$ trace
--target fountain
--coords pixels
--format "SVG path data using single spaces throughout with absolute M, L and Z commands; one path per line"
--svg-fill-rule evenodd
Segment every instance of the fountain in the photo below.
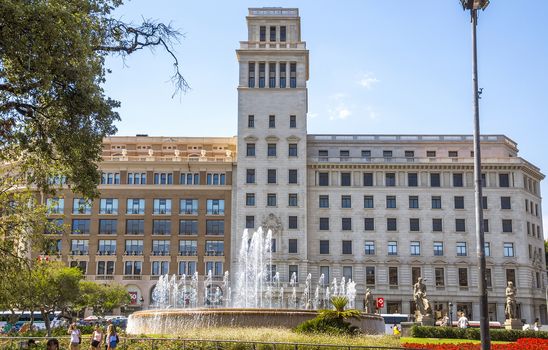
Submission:
M 152 295 L 153 302 L 150 310 L 139 311 L 130 315 L 126 332 L 130 334 L 181 334 L 186 329 L 197 327 L 226 326 L 244 327 L 249 326 L 277 327 L 292 328 L 304 321 L 315 317 L 318 309 L 330 307 L 330 296 L 346 296 L 349 301 L 349 307 L 355 307 L 356 285 L 354 281 L 341 278 L 339 284 L 335 277 L 330 287 L 322 273 L 314 289 L 311 273 L 308 274 L 300 292 L 297 273 L 293 272 L 285 289 L 278 272 L 272 270 L 272 253 L 271 249 L 272 233 L 269 229 L 266 233 L 260 228 L 251 234 L 248 230 L 244 230 L 239 251 L 237 270 L 232 281 L 229 272 L 224 272 L 220 286 L 209 270 L 200 284 L 197 272 L 190 276 L 160 276 Z M 378 315 L 364 314 L 362 320 L 352 321 L 366 333 L 375 334 L 384 333 L 384 320 Z M 286 296 L 287 287 L 289 291 Z

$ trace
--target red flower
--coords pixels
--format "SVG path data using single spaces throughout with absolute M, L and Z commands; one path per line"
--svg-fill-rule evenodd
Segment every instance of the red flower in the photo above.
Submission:
M 517 340 L 517 342 L 504 344 L 492 344 L 491 349 L 494 350 L 541 350 L 545 349 L 548 350 L 548 339 L 528 338 L 522 338 Z M 401 345 L 405 348 L 416 349 L 439 350 L 480 350 L 480 343 L 473 344 L 471 343 L 449 344 L 427 344 L 405 343 Z

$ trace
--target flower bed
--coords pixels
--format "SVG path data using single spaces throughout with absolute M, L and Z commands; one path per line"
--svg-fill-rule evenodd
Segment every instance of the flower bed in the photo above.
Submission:
M 491 344 L 491 350 L 537 350 L 548 349 L 548 339 L 530 338 L 522 338 L 513 343 L 499 344 Z M 401 345 L 405 348 L 436 350 L 477 350 L 481 349 L 481 345 L 477 343 L 475 344 L 470 343 L 448 344 L 427 344 L 405 343 Z

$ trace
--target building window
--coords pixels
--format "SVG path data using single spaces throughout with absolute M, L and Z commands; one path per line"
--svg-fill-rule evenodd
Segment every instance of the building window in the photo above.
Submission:
M 398 286 L 398 268 L 396 267 L 389 267 L 389 285 L 393 287 Z
M 386 173 L 385 176 L 385 186 L 395 186 L 396 184 L 396 178 L 395 173 Z
M 484 244 L 484 248 L 485 256 L 491 256 L 490 251 L 490 242 L 485 242 Z
M 417 196 L 409 196 L 409 208 L 412 209 L 418 209 L 419 207 L 419 197 Z
M 340 175 L 341 182 L 341 186 L 351 186 L 351 173 L 346 172 L 342 172 Z
M 288 274 L 290 277 L 290 279 L 295 281 L 295 283 L 298 283 L 298 265 L 289 265 L 288 268 Z
M 288 183 L 291 184 L 297 184 L 298 182 L 298 170 L 296 169 L 289 169 L 288 172 Z
M 445 268 L 435 268 L 435 283 L 436 287 L 443 287 L 445 286 L 444 269 Z
M 272 252 L 276 252 L 276 239 L 274 238 L 272 239 L 271 240 L 270 251 Z
M 170 249 L 170 241 L 168 240 L 153 240 L 152 243 L 152 251 L 153 255 L 169 255 Z
M 87 261 L 71 261 L 70 263 L 70 267 L 74 267 L 79 269 L 84 276 L 87 272 Z
M 207 173 L 206 178 L 206 184 L 209 185 L 225 185 L 226 183 L 226 177 L 225 173 Z
M 505 242 L 503 245 L 504 258 L 505 257 L 514 257 L 514 244 L 509 242 Z
M 153 261 L 152 264 L 151 275 L 156 276 L 160 276 L 165 275 L 169 273 L 169 261 Z
M 390 150 L 383 150 L 383 154 L 384 160 L 388 162 L 392 160 L 393 152 Z
M 364 227 L 365 231 L 374 231 L 374 218 L 364 218 Z
M 319 230 L 329 230 L 329 218 L 324 218 L 326 217 L 318 219 L 320 220 Z
M 117 214 L 118 212 L 118 199 L 114 198 L 104 198 L 100 199 L 100 205 L 99 214 Z
M 253 229 L 255 227 L 254 218 L 256 217 L 252 216 L 246 216 L 246 220 L 245 227 L 249 229 Z
M 408 186 L 411 187 L 417 187 L 418 185 L 418 174 L 416 173 L 408 173 Z
M 457 256 L 467 256 L 467 243 L 465 242 L 456 242 L 456 248 Z
M 179 235 L 197 235 L 198 233 L 198 221 L 196 220 L 180 220 L 179 225 Z
M 286 88 L 286 63 L 280 62 L 282 63 L 279 63 L 280 70 L 279 85 L 280 88 Z
M 246 183 L 249 184 L 254 184 L 255 182 L 255 169 L 246 169 Z
M 153 202 L 153 214 L 163 214 L 167 215 L 171 214 L 171 207 L 172 209 L 171 203 L 171 199 L 154 199 Z
M 98 261 L 97 264 L 97 275 L 113 275 L 114 273 L 114 261 Z
M 442 208 L 441 197 L 442 196 L 432 196 L 431 199 L 432 205 L 432 209 L 440 209 Z
M 99 255 L 115 255 L 116 253 L 116 240 L 99 240 L 98 247 L 98 251 Z
M 129 214 L 137 214 L 141 215 L 144 214 L 145 210 L 145 199 L 128 198 L 127 201 L 127 206 L 126 213 Z
M 430 186 L 433 187 L 440 187 L 440 174 L 438 173 L 431 173 L 430 176 Z
M 389 255 L 397 255 L 398 253 L 397 246 L 397 242 L 395 241 L 389 241 L 387 246 L 388 254 Z
M 297 207 L 298 205 L 298 198 L 297 193 L 292 193 L 288 194 L 288 206 L 293 207 Z
M 464 209 L 464 197 L 462 196 L 455 196 L 454 199 L 454 208 L 457 209 Z
M 89 200 L 82 198 L 74 198 L 73 201 L 73 209 L 72 213 L 75 214 L 84 214 L 88 215 L 91 214 L 92 204 L 91 205 L 91 200 Z
M 509 174 L 505 173 L 506 174 L 499 174 L 499 187 L 509 187 Z
M 207 261 L 205 264 L 205 269 L 209 275 L 209 273 L 210 271 L 213 276 L 222 276 L 223 274 L 223 263 L 221 262 Z
M 511 209 L 511 197 L 501 197 L 501 209 Z
M 106 184 L 109 185 L 116 184 L 120 184 L 120 173 L 107 173 L 103 172 L 101 175 L 101 183 L 102 185 Z
M 205 243 L 205 255 L 208 256 L 224 256 L 224 241 L 213 241 L 207 240 Z
M 298 243 L 297 239 L 289 239 L 288 242 L 288 253 L 295 253 L 295 255 L 298 251 Z
M 373 208 L 374 208 L 374 197 L 372 196 L 364 196 L 364 208 L 368 209 Z
M 386 196 L 386 208 L 396 208 L 396 196 Z
M 196 261 L 179 261 L 178 270 L 178 274 L 181 275 L 192 276 L 195 274 L 196 270 Z
M 320 172 L 318 175 L 318 180 L 319 186 L 329 186 L 329 173 L 327 172 Z
M 90 234 L 90 220 L 88 219 L 73 219 L 72 222 L 72 228 L 71 233 L 74 234 Z
M 502 225 L 503 231 L 504 233 L 508 233 L 512 232 L 512 220 L 510 219 L 503 219 L 502 221 Z
M 362 150 L 361 152 L 361 156 L 363 160 L 363 161 L 367 162 L 371 161 L 371 150 Z
M 288 151 L 288 156 L 291 157 L 296 157 L 298 156 L 298 152 L 297 145 L 296 143 L 291 143 L 287 146 L 289 146 Z
M 198 213 L 198 200 L 196 199 L 180 199 L 180 214 L 189 215 L 197 215 Z
M 411 241 L 410 244 L 410 255 L 415 256 L 419 256 L 420 254 L 420 242 L 416 241 Z
M 318 153 L 319 161 L 321 161 L 325 162 L 329 161 L 328 152 L 328 150 L 319 150 Z
M 343 276 L 347 282 L 348 281 L 353 280 L 353 270 L 352 266 L 343 266 Z
M 319 208 L 329 208 L 329 196 L 327 195 L 320 195 L 319 198 Z
M 485 232 L 489 232 L 489 221 L 488 219 L 484 219 L 483 222 L 483 231 Z
M 443 228 L 442 219 L 438 218 L 433 218 L 432 221 L 432 231 L 435 232 L 442 232 Z
M 171 233 L 171 220 L 153 220 L 153 235 L 170 235 Z
M 162 185 L 169 184 L 173 184 L 173 174 L 171 173 L 154 173 L 154 184 L 158 184 Z
M 488 209 L 488 200 L 487 196 L 483 196 L 482 199 L 482 209 Z
M 260 62 L 259 65 L 259 88 L 264 88 L 265 86 L 265 64 L 264 62 Z
M 408 161 L 413 161 L 414 155 L 414 151 L 412 150 L 406 150 L 404 151 L 405 159 L 406 157 Z
M 455 219 L 455 228 L 456 232 L 465 232 L 466 230 L 465 219 Z
M 275 169 L 268 169 L 267 172 L 267 183 L 270 184 L 276 184 L 277 182 L 277 170 Z
M 224 224 L 224 220 L 206 220 L 206 235 L 224 235 L 224 230 L 225 226 Z
M 323 282 L 325 283 L 321 286 L 324 287 L 325 287 L 329 285 L 330 283 L 330 271 L 329 266 L 320 266 L 320 275 L 324 277 Z
M 363 173 L 363 186 L 373 186 L 373 173 Z
M 100 220 L 99 221 L 99 234 L 117 234 L 117 221 L 116 219 L 112 219 L 104 220 L 106 219 L 102 219 Z
M 53 219 L 47 219 L 46 228 L 45 226 L 44 233 L 47 234 L 63 234 L 64 232 L 64 219 L 60 218 L 57 218 Z
M 444 254 L 444 246 L 443 242 L 441 242 L 437 241 L 433 243 L 433 250 L 434 256 L 443 256 Z
M 290 115 L 290 119 L 289 126 L 291 128 L 295 128 L 297 127 L 296 116 L 297 115 Z
M 517 287 L 516 278 L 515 269 L 506 269 L 506 283 L 511 282 L 513 283 L 514 287 Z
M 296 67 L 296 63 L 290 63 L 290 88 L 296 88 L 297 86 L 297 76 Z
M 436 151 L 427 151 L 426 153 L 427 157 L 436 157 Z
M 364 249 L 365 255 L 375 255 L 375 242 L 373 241 L 365 241 Z
M 254 157 L 255 155 L 255 143 L 247 143 L 246 146 L 246 156 L 250 157 Z
M 288 228 L 291 229 L 298 229 L 298 221 L 297 216 L 289 216 L 288 219 Z
M 276 41 L 276 26 L 270 26 L 270 34 L 269 41 L 273 42 Z
M 199 173 L 181 173 L 180 176 L 180 184 L 183 185 L 199 185 L 200 183 L 200 178 Z
M 339 152 L 340 160 L 343 161 L 348 161 L 349 159 L 350 154 L 349 150 L 340 150 Z
M 259 35 L 259 40 L 262 41 L 266 41 L 266 26 L 260 26 Z
M 246 193 L 246 206 L 255 206 L 255 193 Z
M 249 62 L 248 67 L 248 87 L 250 88 L 254 88 L 255 86 L 255 62 Z M 251 128 L 254 126 L 249 126 L 249 125 L 247 126 Z
M 88 255 L 89 253 L 89 240 L 71 240 L 71 254 L 74 255 Z
M 462 287 L 468 287 L 468 268 L 459 268 L 458 271 L 459 286 Z
M 341 198 L 341 207 L 344 208 L 350 208 L 352 207 L 351 202 L 351 196 L 349 195 L 342 195 Z
M 285 42 L 286 40 L 286 26 L 280 26 L 280 40 L 281 42 Z
M 320 254 L 329 254 L 329 240 L 320 240 Z
M 224 215 L 225 201 L 221 199 L 208 199 L 206 203 L 207 205 L 207 209 L 206 214 L 209 215 Z
M 387 218 L 387 231 L 397 231 L 397 219 L 395 218 Z
M 277 198 L 276 194 L 272 193 L 268 193 L 267 196 L 267 206 L 272 207 L 278 206 L 277 205 Z
M 341 218 L 342 227 L 340 228 L 344 231 L 352 230 L 352 219 L 350 218 Z
M 365 270 L 366 274 L 366 285 L 370 286 L 374 286 L 376 278 L 375 277 L 375 267 L 370 266 L 366 266 Z
M 420 230 L 420 220 L 417 218 L 411 218 L 409 219 L 410 225 L 410 231 L 413 232 L 419 232 Z
M 347 240 L 343 240 L 342 243 L 342 254 L 352 254 L 352 241 Z
M 124 265 L 124 275 L 141 275 L 142 271 L 142 262 L 140 261 L 126 261 Z
M 274 62 L 270 62 L 269 65 L 269 88 L 275 88 L 276 80 L 276 63 Z
M 453 176 L 453 187 L 463 187 L 463 174 L 461 173 L 454 173 Z
M 269 128 L 275 128 L 276 122 L 275 115 L 269 115 L 269 124 L 268 122 Z
M 255 126 L 255 120 L 254 115 L 248 115 L 248 128 L 254 128 Z
M 144 234 L 144 220 L 140 219 L 139 220 L 129 219 L 130 220 L 126 220 L 126 234 L 133 235 L 140 235 Z
M 146 177 L 146 173 L 139 173 L 130 172 L 127 176 L 127 184 L 134 185 L 132 184 L 139 185 L 145 185 L 147 182 Z

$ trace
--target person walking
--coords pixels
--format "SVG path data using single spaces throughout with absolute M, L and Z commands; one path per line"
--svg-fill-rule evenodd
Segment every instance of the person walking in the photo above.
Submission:
M 461 314 L 461 317 L 458 319 L 457 324 L 458 327 L 464 329 L 468 328 L 469 324 L 468 320 L 463 311 Z
M 107 331 L 106 344 L 107 342 L 107 350 L 111 350 L 116 349 L 119 339 L 115 326 L 111 324 L 108 328 Z
M 101 342 L 102 342 L 103 338 L 103 334 L 99 325 L 96 325 L 94 331 L 92 335 L 90 346 L 90 350 L 99 350 Z
M 72 323 L 69 328 L 67 333 L 70 334 L 70 350 L 80 350 L 81 338 L 81 333 L 79 329 L 77 327 L 76 323 Z

